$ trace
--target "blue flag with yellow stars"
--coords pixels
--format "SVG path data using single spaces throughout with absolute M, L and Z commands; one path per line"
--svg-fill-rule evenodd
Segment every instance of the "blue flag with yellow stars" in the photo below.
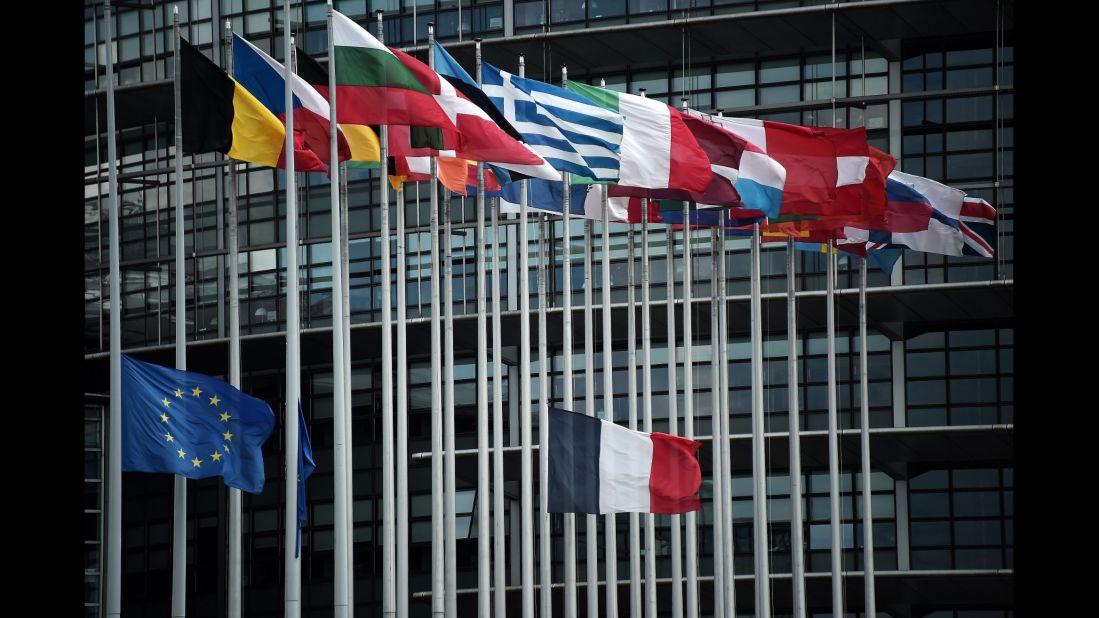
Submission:
M 122 471 L 160 472 L 174 474 L 194 479 L 222 476 L 226 485 L 252 493 L 261 493 L 265 478 L 261 447 L 273 431 L 276 420 L 271 408 L 265 401 L 246 395 L 223 381 L 198 373 L 162 367 L 122 355 L 121 426 Z
M 297 499 L 298 527 L 296 539 L 295 557 L 299 557 L 301 542 L 301 527 L 305 524 L 307 517 L 307 510 L 305 486 L 305 482 L 311 475 L 316 467 L 313 457 L 310 439 L 300 400 L 298 400 L 298 432 L 299 449 L 298 456 L 298 478 Z

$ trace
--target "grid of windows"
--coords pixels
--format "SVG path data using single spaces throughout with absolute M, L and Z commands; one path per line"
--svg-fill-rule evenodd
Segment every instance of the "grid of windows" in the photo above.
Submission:
M 1013 467 L 997 468 L 963 468 L 930 470 L 912 478 L 909 485 L 911 569 L 1013 569 Z
M 1013 424 L 1013 328 L 972 330 L 946 329 L 929 332 L 905 341 L 906 405 L 908 426 Z

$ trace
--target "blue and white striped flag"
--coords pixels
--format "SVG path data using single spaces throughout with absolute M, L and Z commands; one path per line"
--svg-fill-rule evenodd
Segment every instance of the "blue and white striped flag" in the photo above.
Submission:
M 619 155 L 623 132 L 623 116 L 600 106 L 582 96 L 559 87 L 510 74 L 487 63 L 482 63 L 482 89 L 513 126 L 522 134 L 524 141 L 556 169 L 596 180 L 610 181 L 619 179 Z

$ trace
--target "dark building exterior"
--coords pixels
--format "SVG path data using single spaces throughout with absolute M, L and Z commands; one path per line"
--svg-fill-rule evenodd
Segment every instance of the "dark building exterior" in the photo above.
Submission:
M 386 42 L 425 57 L 426 23 L 435 22 L 440 42 L 472 73 L 474 37 L 482 37 L 485 60 L 514 73 L 523 54 L 528 77 L 557 83 L 566 64 L 569 78 L 636 93 L 707 111 L 808 125 L 867 128 L 871 144 L 896 156 L 899 170 L 933 178 L 986 200 L 998 210 L 996 258 L 944 257 L 907 251 L 891 276 L 872 269 L 869 280 L 869 397 L 878 616 L 977 618 L 1013 616 L 1013 437 L 1014 3 L 1007 0 L 876 0 L 862 3 L 746 0 L 460 0 L 336 0 L 335 8 L 373 30 L 373 11 L 385 11 Z M 141 104 L 159 96 L 172 74 L 171 3 L 143 1 L 116 7 L 123 348 L 144 359 L 171 366 L 174 340 L 174 187 L 171 106 Z M 102 4 L 85 2 L 85 259 L 85 617 L 102 617 L 108 302 L 106 146 L 103 120 L 104 30 Z M 355 609 L 359 616 L 381 612 L 381 426 L 379 176 L 371 170 L 350 171 Z M 318 467 L 309 484 L 310 519 L 302 534 L 302 616 L 329 616 L 333 589 L 333 473 L 329 184 L 322 173 L 299 180 L 299 234 L 302 240 L 302 398 Z M 282 170 L 238 164 L 243 389 L 283 409 L 286 253 Z M 808 606 L 812 616 L 830 616 L 824 255 L 798 254 L 800 388 Z M 184 174 L 188 369 L 223 376 L 228 372 L 228 288 L 225 167 L 221 155 L 199 155 Z M 768 476 L 772 601 L 776 617 L 790 613 L 790 492 L 787 439 L 785 248 L 765 246 L 762 257 Z M 726 239 L 730 339 L 728 358 L 738 615 L 752 616 L 752 537 L 747 239 Z M 172 484 L 169 476 L 126 473 L 123 482 L 123 611 L 130 616 L 169 614 Z M 840 256 L 837 336 L 846 606 L 849 616 L 862 616 L 858 369 L 857 259 Z M 282 616 L 282 414 L 266 450 L 267 483 L 263 494 L 244 496 L 243 611 L 248 617 Z M 430 244 L 428 186 L 408 185 L 409 454 L 430 452 L 429 312 Z M 188 615 L 221 616 L 226 611 L 227 491 L 218 478 L 188 483 Z M 476 343 L 475 332 L 474 200 L 451 197 L 454 223 L 456 448 L 476 448 Z M 274 0 L 180 0 L 182 35 L 221 64 L 223 23 L 281 61 L 281 3 Z M 530 273 L 520 273 L 517 216 L 502 221 L 506 444 L 519 444 L 519 293 L 535 295 L 536 217 L 531 217 Z M 556 257 L 549 312 L 551 397 L 562 399 L 562 238 L 573 242 L 574 409 L 584 409 L 582 222 L 548 218 Z M 666 432 L 668 397 L 683 398 L 683 336 L 678 336 L 678 393 L 668 393 L 666 241 L 661 225 L 651 237 L 653 318 L 653 429 Z M 710 234 L 699 230 L 693 240 L 696 434 L 710 434 Z M 429 616 L 431 558 L 430 461 L 413 455 L 410 470 L 412 616 Z M 614 310 L 615 419 L 625 421 L 628 407 L 625 312 L 627 272 L 626 225 L 611 224 L 611 290 L 594 289 L 595 316 L 608 298 Z M 475 456 L 458 455 L 458 588 L 460 615 L 473 615 L 476 585 Z M 324 1 L 293 7 L 303 49 L 323 61 L 327 48 Z M 519 476 L 508 453 L 508 585 L 519 584 Z M 709 459 L 703 454 L 703 511 L 699 518 L 699 574 L 713 575 Z M 628 615 L 628 525 L 622 516 L 617 524 L 621 615 Z M 670 577 L 666 516 L 657 516 L 658 576 Z M 561 583 L 562 517 L 553 515 L 553 580 Z M 601 339 L 596 339 L 596 395 L 602 408 Z M 676 298 L 682 298 L 682 241 L 676 243 Z M 712 612 L 712 583 L 702 580 L 702 615 Z M 532 357 L 532 399 L 539 390 L 536 347 Z M 520 616 L 518 592 L 508 592 L 509 614 Z M 671 611 L 666 584 L 659 589 L 662 616 Z M 593 248 L 597 280 L 604 249 L 597 238 Z

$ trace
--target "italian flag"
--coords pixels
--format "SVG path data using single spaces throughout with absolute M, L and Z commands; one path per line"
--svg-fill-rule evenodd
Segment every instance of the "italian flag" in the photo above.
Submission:
M 453 124 L 426 88 L 396 56 L 372 35 L 349 18 L 334 10 L 333 15 L 334 66 L 337 88 L 337 116 L 340 123 L 363 125 L 380 124 L 413 125 L 453 129 Z
M 618 184 L 633 187 L 653 189 L 675 189 L 703 193 L 711 183 L 710 161 L 682 120 L 680 112 L 659 101 L 575 82 L 567 81 L 567 88 L 599 105 L 621 114 L 624 119 L 620 156 L 620 176 Z

